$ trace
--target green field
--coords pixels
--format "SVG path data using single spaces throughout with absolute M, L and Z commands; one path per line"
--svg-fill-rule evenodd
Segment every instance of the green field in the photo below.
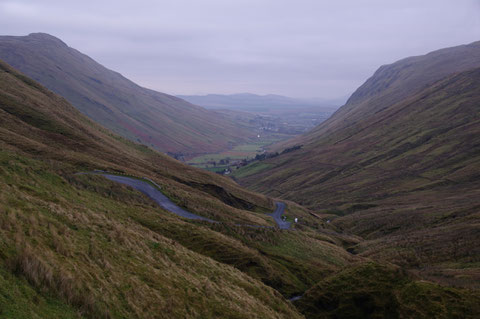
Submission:
M 257 161 L 254 162 L 246 166 L 240 168 L 232 173 L 232 176 L 239 178 L 243 178 L 260 172 L 269 168 L 273 167 L 274 165 Z
M 215 172 L 219 172 L 223 171 L 227 168 L 234 170 L 237 166 L 234 164 L 245 159 L 252 159 L 258 154 L 262 154 L 265 148 L 265 147 L 292 136 L 289 136 L 277 134 L 275 135 L 262 137 L 245 144 L 238 145 L 231 149 L 220 153 L 207 154 L 193 158 L 187 162 L 188 164 Z M 220 163 L 223 159 L 226 163 Z

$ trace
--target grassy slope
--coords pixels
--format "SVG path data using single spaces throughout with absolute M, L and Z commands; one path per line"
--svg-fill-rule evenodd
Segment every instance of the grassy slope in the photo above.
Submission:
M 321 213 L 333 214 L 328 218 L 339 217 L 332 224 L 360 236 L 367 240 L 351 250 L 363 255 L 397 263 L 407 267 L 419 269 L 424 277 L 452 284 L 473 287 L 480 277 L 478 265 L 480 253 L 476 244 L 479 236 L 479 199 L 480 145 L 477 138 L 480 131 L 480 116 L 478 106 L 480 99 L 480 69 L 474 69 L 449 76 L 393 104 L 385 100 L 382 109 L 380 96 L 360 94 L 358 104 L 345 106 L 350 115 L 343 120 L 342 114 L 334 116 L 333 120 L 294 143 L 304 144 L 302 149 L 262 162 L 266 170 L 247 177 L 242 181 L 252 189 L 272 195 L 294 200 Z M 401 95 L 401 83 L 396 83 L 385 90 Z M 472 55 L 470 60 L 453 60 L 458 64 L 473 65 L 478 56 Z M 400 63 L 392 65 L 415 78 L 408 67 L 399 68 Z M 368 87 L 372 88 L 371 83 L 381 84 L 381 77 L 369 80 Z M 465 54 L 478 51 L 475 43 Z M 390 74 L 388 67 L 383 67 L 382 72 Z M 428 73 L 428 64 L 421 71 Z M 380 91 L 379 95 L 386 96 L 388 92 Z M 363 110 L 366 117 L 358 118 Z
M 399 268 L 391 266 L 384 266 L 373 263 L 365 263 L 326 278 L 306 292 L 302 299 L 294 303 L 308 318 L 475 318 L 480 312 L 480 293 L 476 292 L 466 293 L 460 289 L 442 287 L 428 282 L 415 281 L 404 273 Z
M 59 301 L 55 296 L 39 292 L 30 285 L 26 279 L 15 275 L 11 273 L 10 269 L 6 269 L 3 265 L 0 269 L 0 315 L 4 318 L 10 318 L 27 319 L 34 318 L 38 319 L 43 318 L 81 318 L 77 311 L 72 307 L 63 302 Z
M 108 128 L 132 140 L 141 142 L 164 152 L 181 152 L 186 154 L 213 153 L 230 148 L 232 145 L 241 143 L 256 135 L 245 127 L 240 127 L 223 115 L 198 107 L 178 98 L 140 87 L 117 73 L 107 69 L 81 53 L 69 47 L 57 38 L 44 34 L 33 34 L 25 37 L 0 37 L 0 58 L 53 91 L 64 97 L 83 113 Z
M 361 86 L 355 91 L 344 106 L 338 109 L 332 117 L 303 136 L 291 140 L 277 146 L 282 151 L 285 147 L 294 145 L 336 141 L 336 138 L 345 137 L 354 134 L 357 127 L 357 123 L 376 116 L 376 112 L 383 110 L 427 88 L 436 82 L 455 73 L 466 71 L 480 67 L 480 42 L 475 42 L 470 44 L 434 51 L 424 55 L 406 58 L 389 65 L 382 66 Z
M 86 176 L 63 178 L 42 162 L 2 152 L 2 197 L 1 228 L 2 248 L 0 253 L 5 266 L 20 278 L 24 278 L 22 289 L 32 289 L 55 296 L 87 317 L 141 317 L 146 318 L 163 317 L 221 317 L 242 318 L 255 317 L 296 316 L 293 308 L 286 303 L 278 293 L 231 267 L 219 263 L 186 249 L 177 242 L 137 222 L 138 218 L 145 218 L 152 224 L 170 228 L 178 222 L 175 217 L 155 218 L 161 212 L 150 201 L 127 188 L 107 181 L 103 178 Z M 11 291 L 6 296 L 13 298 Z M 47 312 L 43 306 L 38 308 Z
M 114 135 L 85 118 L 63 99 L 42 88 L 36 83 L 14 71 L 4 64 L 1 65 L 3 80 L 1 108 L 0 129 L 2 139 L 6 149 L 25 152 L 39 158 L 71 165 L 63 167 L 68 174 L 83 170 L 104 169 L 154 178 L 171 197 L 181 205 L 195 212 L 221 220 L 246 221 L 267 225 L 267 219 L 260 215 L 249 213 L 245 209 L 255 210 L 256 206 L 269 210 L 273 208 L 273 202 L 264 196 L 244 190 L 228 179 L 186 166 L 166 156 L 139 145 L 131 143 Z M 234 207 L 224 203 L 230 201 Z M 206 192 L 215 196 L 205 196 Z
M 161 154 L 113 135 L 84 117 L 64 100 L 0 62 L 0 233 L 0 258 L 10 286 L 17 281 L 26 297 L 18 298 L 19 293 L 8 290 L 4 299 L 16 301 L 1 304 L 2 311 L 12 317 L 21 316 L 8 309 L 19 308 L 33 298 L 40 301 L 31 311 L 39 317 L 44 312 L 65 310 L 65 317 L 78 313 L 83 316 L 138 317 L 299 317 L 298 313 L 279 293 L 261 283 L 262 281 L 287 296 L 300 293 L 310 287 L 327 272 L 335 271 L 356 259 L 335 243 L 336 236 L 310 236 L 323 231 L 317 219 L 300 207 L 290 202 L 287 213 L 302 217 L 303 225 L 298 226 L 299 231 L 292 233 L 269 229 L 256 229 L 233 226 L 233 223 L 273 225 L 272 219 L 263 213 L 273 209 L 273 201 L 266 197 L 243 189 L 227 178 L 189 167 Z M 137 192 L 99 176 L 75 175 L 77 171 L 87 171 L 94 169 L 103 169 L 152 178 L 176 202 L 193 212 L 225 222 L 218 225 L 183 220 L 160 209 L 147 198 Z M 309 254 L 313 248 L 318 253 Z M 304 259 L 297 260 L 300 253 Z

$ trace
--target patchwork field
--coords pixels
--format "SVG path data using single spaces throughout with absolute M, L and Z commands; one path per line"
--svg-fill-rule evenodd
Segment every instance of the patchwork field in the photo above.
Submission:
M 268 147 L 273 144 L 291 137 L 290 135 L 276 134 L 268 133 L 255 139 L 248 143 L 236 146 L 230 150 L 218 153 L 207 154 L 195 157 L 188 161 L 187 162 L 189 165 L 205 169 L 209 171 L 223 173 L 226 169 L 233 172 L 250 160 L 254 159 L 256 155 L 263 154 Z

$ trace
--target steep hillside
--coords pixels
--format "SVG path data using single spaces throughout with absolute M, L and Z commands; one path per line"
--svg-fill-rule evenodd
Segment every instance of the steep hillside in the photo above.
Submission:
M 337 287 L 336 280 L 331 286 L 328 278 L 340 278 L 342 285 L 355 285 L 358 279 L 356 268 L 348 272 L 349 268 L 366 259 L 347 252 L 343 247 L 348 247 L 355 253 L 373 253 L 367 240 L 326 229 L 318 216 L 288 201 L 287 218 L 301 218 L 294 231 L 280 231 L 274 228 L 239 226 L 235 224 L 271 226 L 274 221 L 264 213 L 272 211 L 273 201 L 269 198 L 243 189 L 228 179 L 186 166 L 166 156 L 112 134 L 83 116 L 65 100 L 0 61 L 0 200 L 0 312 L 4 318 L 212 318 L 302 318 L 301 314 L 284 298 L 308 292 L 297 308 L 308 317 L 315 317 L 311 309 L 328 298 L 318 297 L 319 287 Z M 222 222 L 216 224 L 183 219 L 162 209 L 145 196 L 131 188 L 112 182 L 101 176 L 75 174 L 98 169 L 138 176 L 148 176 L 158 184 L 163 192 L 179 205 L 192 212 Z M 448 313 L 445 308 L 437 307 L 439 297 L 468 304 L 476 302 L 475 295 L 467 289 L 446 290 L 438 285 L 428 284 L 428 290 L 415 290 L 416 298 L 422 298 L 434 306 L 431 315 L 439 317 Z M 344 311 L 356 312 L 351 293 L 335 296 Z M 361 290 L 363 300 L 376 300 L 377 290 Z M 399 298 L 412 311 L 420 312 L 423 305 Z M 478 313 L 473 307 L 466 317 L 475 317 Z M 382 311 L 381 304 L 373 304 L 374 310 Z M 421 284 L 409 278 L 411 285 Z M 404 280 L 395 273 L 393 279 Z
M 473 318 L 480 313 L 480 293 L 476 292 L 469 295 L 462 294 L 461 290 L 443 287 L 427 282 L 417 282 L 408 277 L 399 267 L 380 265 L 373 263 L 365 263 L 326 278 L 306 292 L 302 299 L 294 303 L 308 318 L 446 318 Z M 431 298 L 423 298 L 427 294 Z
M 87 56 L 68 46 L 60 40 L 47 34 L 35 33 L 24 37 L 4 36 L 0 37 L 0 58 L 54 92 L 64 97 L 81 112 L 97 122 L 131 140 L 151 146 L 163 152 L 182 153 L 188 155 L 217 152 L 228 148 L 235 144 L 245 141 L 255 135 L 248 130 L 238 126 L 232 121 L 221 115 L 191 104 L 179 98 L 140 87 L 119 74 L 104 67 Z
M 382 110 L 428 87 L 434 83 L 454 73 L 466 71 L 480 66 L 480 42 L 475 42 L 471 44 L 438 50 L 421 56 L 410 57 L 379 68 L 372 77 L 354 92 L 345 105 L 336 112 L 325 124 L 320 126 L 305 138 L 311 141 L 340 130 L 345 132 L 346 128 L 350 126 L 355 130 L 355 123 L 362 121 Z
M 480 131 L 480 68 L 452 74 L 426 87 L 426 83 L 441 75 L 438 71 L 441 65 L 451 71 L 480 63 L 477 44 L 439 51 L 426 56 L 408 59 L 380 69 L 375 76 L 354 94 L 347 105 L 343 107 L 329 120 L 310 133 L 290 143 L 303 145 L 297 149 L 247 167 L 242 182 L 252 189 L 271 195 L 293 200 L 333 219 L 334 226 L 367 239 L 349 250 L 355 253 L 396 263 L 422 272 L 422 276 L 451 284 L 478 287 L 480 252 L 477 242 L 480 237 L 480 144 L 478 138 Z M 383 75 L 393 71 L 404 65 L 403 71 L 387 80 Z M 415 73 L 415 66 L 404 66 L 421 60 Z M 422 77 L 435 73 L 435 77 Z
M 288 202 L 287 215 L 300 217 L 303 222 L 295 231 L 280 231 L 274 228 L 239 226 L 235 224 L 274 226 L 272 218 L 264 213 L 273 210 L 273 199 L 242 189 L 229 179 L 184 165 L 164 155 L 115 135 L 86 118 L 65 100 L 0 61 L 0 196 L 0 311 L 4 318 L 80 318 L 180 318 L 216 317 L 227 318 L 300 318 L 301 314 L 284 298 L 306 291 L 328 273 L 335 272 L 358 259 L 342 249 L 342 242 L 359 243 L 355 238 L 325 231 L 318 219 L 297 205 Z M 218 224 L 183 219 L 165 211 L 144 195 L 128 187 L 112 182 L 101 176 L 79 175 L 75 173 L 100 169 L 137 176 L 147 176 L 160 185 L 162 191 L 180 206 L 199 215 L 223 222 Z

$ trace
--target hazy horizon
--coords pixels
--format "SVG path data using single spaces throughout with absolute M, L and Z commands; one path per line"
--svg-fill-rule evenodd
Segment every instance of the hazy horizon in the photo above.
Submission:
M 105 66 L 116 71 L 143 86 L 174 95 L 234 94 L 245 92 L 261 95 L 273 94 L 299 98 L 314 98 L 335 99 L 348 96 L 380 66 L 410 56 L 424 54 L 437 49 L 480 41 L 480 3 L 474 0 L 450 1 L 355 1 L 322 2 L 309 0 L 295 1 L 229 1 L 211 0 L 199 2 L 184 0 L 158 2 L 145 0 L 135 2 L 85 1 L 78 3 L 67 3 L 57 0 L 50 0 L 39 3 L 32 0 L 18 1 L 7 1 L 0 3 L 0 26 L 4 35 L 25 35 L 36 32 L 44 32 L 60 38 L 70 46 L 90 56 Z

